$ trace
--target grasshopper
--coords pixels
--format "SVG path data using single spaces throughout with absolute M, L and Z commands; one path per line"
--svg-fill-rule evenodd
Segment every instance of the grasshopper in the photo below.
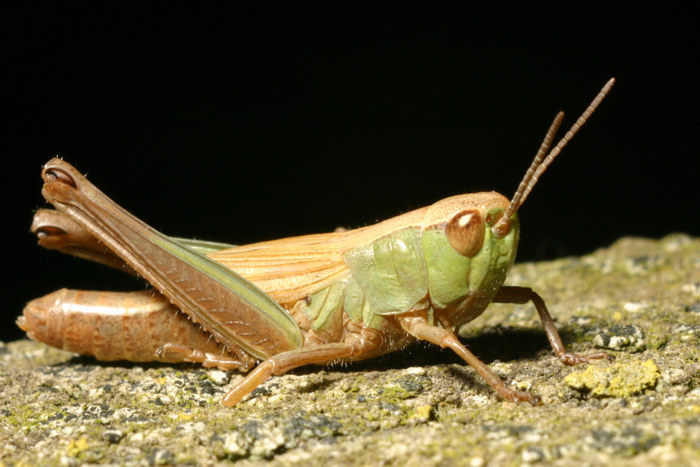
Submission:
M 490 303 L 534 304 L 555 355 L 567 366 L 609 357 L 604 352 L 583 356 L 567 352 L 542 298 L 530 288 L 502 285 L 515 257 L 520 228 L 517 212 L 544 171 L 595 110 L 615 82 L 611 79 L 560 141 L 549 151 L 564 114 L 559 112 L 511 201 L 494 191 L 454 196 L 377 224 L 355 229 L 235 246 L 168 237 L 150 227 L 113 202 L 67 162 L 54 157 L 43 168 L 43 196 L 56 210 L 38 210 L 32 229 L 42 245 L 137 273 L 152 285 L 152 291 L 115 294 L 62 290 L 29 303 L 17 323 L 32 337 L 49 344 L 106 359 L 189 361 L 212 367 L 245 372 L 260 362 L 243 380 L 235 383 L 222 400 L 223 406 L 232 406 L 273 375 L 280 375 L 303 365 L 362 360 L 395 351 L 419 339 L 453 350 L 506 401 L 540 404 L 539 396 L 510 388 L 459 341 L 454 330 L 480 316 Z

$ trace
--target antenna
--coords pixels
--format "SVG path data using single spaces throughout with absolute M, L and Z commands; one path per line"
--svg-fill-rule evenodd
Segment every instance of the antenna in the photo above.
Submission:
M 503 238 L 510 230 L 510 219 L 525 201 L 540 177 L 567 144 L 580 129 L 600 104 L 615 83 L 615 78 L 611 78 L 605 85 L 569 130 L 545 158 L 544 157 L 564 117 L 564 112 L 559 112 L 552 123 L 536 155 L 526 173 L 503 216 L 495 224 L 492 229 L 498 238 Z

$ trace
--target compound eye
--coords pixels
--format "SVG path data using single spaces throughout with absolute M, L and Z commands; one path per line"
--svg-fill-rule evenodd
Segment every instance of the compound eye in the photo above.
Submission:
M 454 249 L 461 254 L 467 257 L 473 257 L 481 250 L 484 240 L 485 221 L 480 210 L 476 209 L 470 209 L 459 212 L 447 223 L 446 232 L 449 242 Z

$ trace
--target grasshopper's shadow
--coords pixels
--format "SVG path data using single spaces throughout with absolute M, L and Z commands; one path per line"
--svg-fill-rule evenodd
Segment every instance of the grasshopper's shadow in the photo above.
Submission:
M 552 352 L 544 331 L 534 328 L 513 328 L 497 327 L 487 329 L 479 335 L 468 337 L 460 337 L 461 342 L 484 363 L 489 364 L 495 361 L 510 362 L 541 357 Z M 399 370 L 411 367 L 425 367 L 444 364 L 467 364 L 450 349 L 442 349 L 435 345 L 420 341 L 414 343 L 403 349 L 382 356 L 350 363 L 337 364 L 325 367 L 337 372 L 346 373 L 365 371 Z M 205 371 L 209 370 L 195 363 L 130 362 L 125 360 L 111 361 L 100 361 L 88 356 L 77 355 L 64 362 L 58 363 L 54 367 L 61 367 L 69 365 L 78 365 L 89 371 L 97 367 L 107 367 L 129 369 L 137 367 L 145 369 L 170 368 L 178 368 Z M 292 371 L 291 374 L 310 374 L 319 371 L 324 366 L 308 365 Z M 571 344 L 570 334 L 562 330 L 561 336 L 566 346 Z
M 82 367 L 82 371 L 90 371 L 95 368 L 113 368 L 130 369 L 137 368 L 148 369 L 171 368 L 180 368 L 184 369 L 191 368 L 205 370 L 209 370 L 196 363 L 171 363 L 155 361 L 134 362 L 127 360 L 119 360 L 107 361 L 99 360 L 92 356 L 82 355 L 76 354 L 66 361 L 57 363 L 51 366 L 57 367 L 72 366 L 78 366 Z
M 535 328 L 510 328 L 499 327 L 487 329 L 479 335 L 470 337 L 460 337 L 460 341 L 475 355 L 484 363 L 489 364 L 495 361 L 510 362 L 533 359 L 552 354 L 552 349 L 543 330 Z M 419 341 L 401 350 L 382 356 L 345 365 L 336 365 L 332 367 L 334 371 L 345 371 L 350 372 L 372 370 L 378 371 L 392 369 L 403 369 L 409 367 L 424 367 L 443 364 L 458 364 L 465 365 L 467 364 L 450 349 L 442 349 L 435 345 Z M 574 340 L 572 335 L 563 330 L 560 334 L 567 348 Z M 301 372 L 305 372 L 303 367 Z

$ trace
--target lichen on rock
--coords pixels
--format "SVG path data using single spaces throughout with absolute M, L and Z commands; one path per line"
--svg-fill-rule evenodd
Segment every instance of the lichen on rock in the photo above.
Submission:
M 660 376 L 659 370 L 653 360 L 650 359 L 642 362 L 636 361 L 617 362 L 608 366 L 588 365 L 585 370 L 573 372 L 563 379 L 567 385 L 576 390 L 588 392 L 595 396 L 619 397 L 623 398 L 638 394 L 646 389 L 654 388 Z

